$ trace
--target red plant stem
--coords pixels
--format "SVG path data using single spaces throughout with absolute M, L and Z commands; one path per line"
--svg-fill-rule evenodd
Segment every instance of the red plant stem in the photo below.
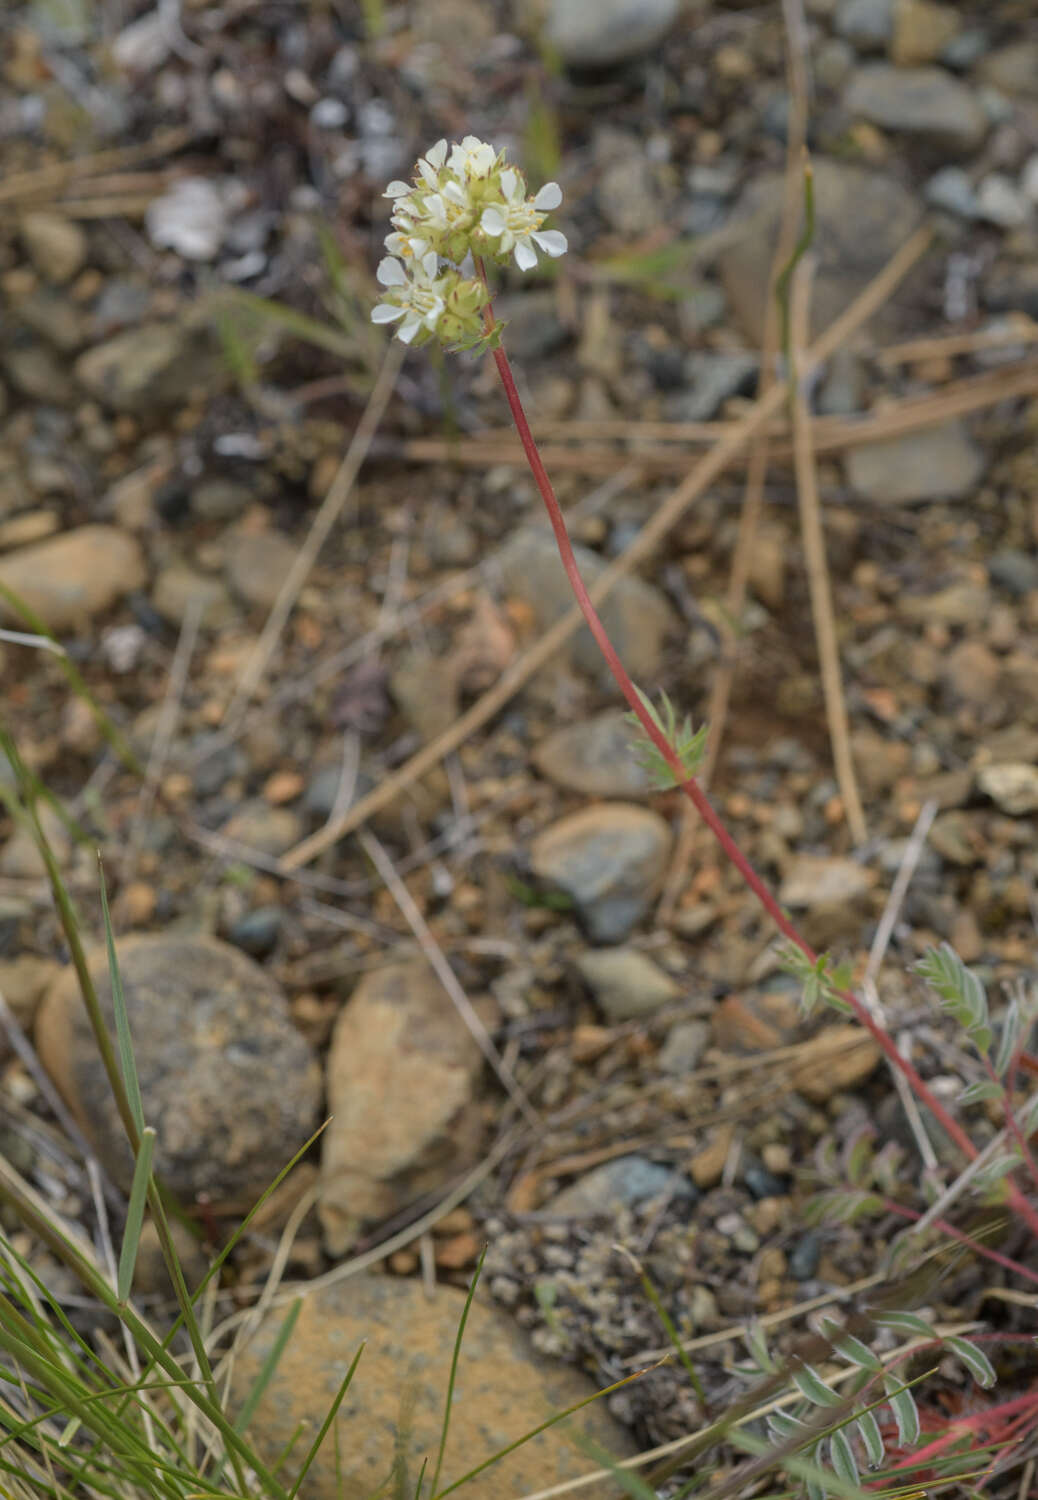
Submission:
M 681 761 L 646 708 L 616 652 L 588 594 L 577 565 L 562 512 L 539 453 L 504 350 L 498 346 L 491 350 L 527 461 L 547 510 L 564 568 L 582 614 L 614 678 L 648 738 L 664 758 L 679 785 L 708 826 L 723 851 L 782 934 L 814 965 L 818 957 L 786 916 L 778 902 L 740 850 L 694 777 L 687 777 Z M 916 1095 L 929 1108 L 939 1123 L 968 1159 L 973 1160 L 979 1153 L 967 1134 L 949 1114 L 908 1059 L 904 1058 L 889 1035 L 876 1023 L 863 1003 L 849 991 L 834 992 L 852 1011 L 890 1061 L 905 1076 Z M 1010 1202 L 1038 1234 L 1038 1215 L 1013 1183 L 1007 1181 Z M 484 321 L 488 334 L 494 329 L 494 316 L 489 299 L 484 309 Z M 478 270 L 486 284 L 485 268 L 477 261 Z
M 1038 1414 L 1038 1392 L 1031 1392 L 969 1415 L 950 1419 L 946 1431 L 929 1444 L 891 1465 L 892 1470 L 913 1469 L 939 1454 L 966 1433 L 990 1431 L 995 1423 L 1015 1415 L 1014 1428 L 1025 1426 L 1028 1418 Z M 1008 1428 L 1000 1434 L 992 1436 L 991 1443 L 999 1445 L 1005 1443 L 1012 1434 Z
M 963 1244 L 974 1253 L 993 1262 L 1033 1283 L 1038 1284 L 1038 1273 L 1030 1269 L 1025 1265 L 985 1245 L 966 1233 L 956 1228 L 944 1219 L 935 1219 L 932 1224 L 949 1237 Z M 916 1221 L 922 1216 L 913 1210 L 886 1198 L 883 1207 L 889 1212 L 912 1221 Z

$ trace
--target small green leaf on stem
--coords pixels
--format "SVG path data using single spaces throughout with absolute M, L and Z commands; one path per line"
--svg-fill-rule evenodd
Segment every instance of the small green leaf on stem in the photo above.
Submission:
M 670 745 L 683 769 L 683 780 L 687 780 L 698 773 L 705 755 L 708 726 L 704 724 L 694 732 L 688 714 L 679 727 L 676 711 L 667 694 L 661 690 L 661 709 L 657 709 L 641 689 L 635 688 L 643 705 L 658 730 Z M 634 743 L 635 758 L 650 777 L 655 788 L 659 790 L 667 790 L 678 784 L 677 776 L 659 749 L 642 731 Z M 627 722 L 637 729 L 642 729 L 638 716 L 632 711 L 625 716 Z

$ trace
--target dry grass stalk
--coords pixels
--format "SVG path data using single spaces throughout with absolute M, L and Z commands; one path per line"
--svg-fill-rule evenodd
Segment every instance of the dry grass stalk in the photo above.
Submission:
M 853 417 L 813 418 L 813 447 L 816 455 L 829 454 L 907 434 L 989 407 L 1000 401 L 1032 395 L 1038 390 L 1038 364 L 1030 360 L 954 380 L 932 394 L 895 400 L 879 410 Z M 686 470 L 687 456 L 679 451 L 660 451 L 659 445 L 721 442 L 740 426 L 733 420 L 699 424 L 609 420 L 601 422 L 544 422 L 544 430 L 563 438 L 580 439 L 586 437 L 655 445 L 654 450 L 544 445 L 540 450 L 548 468 L 579 473 L 613 475 L 619 462 L 633 460 L 648 472 L 663 475 Z M 414 462 L 451 462 L 467 467 L 486 467 L 492 464 L 525 464 L 525 458 L 512 430 L 500 432 L 495 429 L 457 443 L 434 438 L 409 440 L 400 450 L 403 457 Z M 770 460 L 789 464 L 794 455 L 787 421 L 783 418 L 768 425 Z
M 771 386 L 780 343 L 779 314 L 776 292 L 781 274 L 794 252 L 802 210 L 802 158 L 806 144 L 809 92 L 804 56 L 803 18 L 798 0 L 783 0 L 783 17 L 786 30 L 789 91 L 786 167 L 781 224 L 769 271 L 760 369 L 761 395 Z M 706 717 L 710 728 L 700 781 L 708 788 L 718 761 L 738 658 L 738 624 L 744 613 L 754 546 L 763 510 L 769 455 L 768 431 L 764 427 L 750 449 L 738 534 L 732 561 L 721 629 L 721 657 L 712 685 Z M 665 880 L 657 915 L 661 925 L 670 925 L 685 884 L 701 830 L 693 807 L 686 799 L 683 803 L 678 839 Z
M 842 683 L 830 580 L 827 563 L 811 435 L 811 418 L 802 380 L 795 376 L 791 397 L 796 485 L 802 544 L 821 673 L 826 714 L 838 785 L 852 839 L 857 846 L 864 843 L 868 835 L 850 747 L 849 725 Z M 791 330 L 795 369 L 799 370 L 802 348 L 807 341 L 811 260 L 808 256 L 797 269 L 792 286 Z
M 105 172 L 115 171 L 151 159 L 165 157 L 178 151 L 194 138 L 194 133 L 190 128 L 180 127 L 157 132 L 150 140 L 122 147 L 113 148 L 47 165 L 33 170 L 11 175 L 0 183 L 0 203 L 23 202 L 39 199 L 49 202 L 55 192 L 71 181 L 88 185 L 85 180 Z
M 342 462 L 280 589 L 257 642 L 244 668 L 233 698 L 224 715 L 224 729 L 233 734 L 265 671 L 300 592 L 332 528 L 339 518 L 366 457 L 391 395 L 403 360 L 404 347 L 394 341 L 389 346 L 368 401 Z

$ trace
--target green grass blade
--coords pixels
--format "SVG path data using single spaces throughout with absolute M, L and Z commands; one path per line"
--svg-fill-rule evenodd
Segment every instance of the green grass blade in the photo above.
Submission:
M 302 1305 L 302 1299 L 298 1298 L 292 1303 L 281 1325 L 271 1348 L 263 1362 L 234 1424 L 235 1431 L 244 1434 L 273 1375 L 296 1324 Z
M 143 1127 L 141 1134 L 141 1144 L 136 1159 L 118 1268 L 117 1283 L 117 1294 L 120 1301 L 124 1302 L 129 1298 L 139 1245 L 148 1190 L 151 1176 L 156 1134 L 152 1127 Z
M 70 688 L 86 705 L 106 741 L 125 766 L 139 776 L 143 777 L 144 769 L 123 733 L 97 701 L 72 661 L 43 621 L 30 606 L 5 584 L 0 583 L 0 598 L 37 634 L 52 642 L 56 649 L 54 655 Z
M 109 973 L 112 990 L 114 1016 L 121 1069 L 130 1109 L 140 1136 L 145 1131 L 143 1105 L 133 1050 L 123 987 L 116 952 L 106 884 L 101 854 L 98 852 L 97 858 Z
M 452 1493 L 540 1434 L 561 1422 L 578 1411 L 598 1400 L 613 1393 L 641 1377 L 646 1371 L 638 1370 L 611 1385 L 580 1400 L 553 1415 L 511 1443 L 500 1449 L 439 1492 L 434 1492 L 432 1500 L 444 1500 L 445 1496 Z
M 465 1328 L 485 1259 L 488 1247 L 484 1245 L 469 1286 L 455 1338 L 445 1401 L 438 1452 L 431 1486 L 434 1496 L 438 1489 L 448 1436 L 458 1365 Z
M 634 1267 L 645 1295 L 655 1310 L 663 1328 L 686 1373 L 704 1412 L 708 1412 L 709 1408 L 705 1390 L 687 1351 L 683 1346 L 675 1326 L 654 1284 L 641 1262 L 632 1254 L 620 1246 L 616 1246 Z
M 362 1342 L 341 1384 L 317 1435 L 304 1461 L 299 1474 L 289 1493 L 289 1500 L 295 1500 L 300 1488 L 322 1445 L 349 1388 L 365 1347 Z

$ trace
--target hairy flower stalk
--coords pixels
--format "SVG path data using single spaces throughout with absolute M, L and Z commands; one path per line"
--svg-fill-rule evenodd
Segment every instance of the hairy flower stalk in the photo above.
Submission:
M 453 348 L 486 348 L 493 356 L 524 453 L 547 510 L 565 572 L 581 612 L 613 676 L 644 733 L 744 881 L 782 934 L 815 967 L 819 960 L 740 849 L 621 663 L 580 575 L 564 518 L 528 423 L 494 317 L 485 264 L 504 265 L 512 256 L 521 271 L 537 265 L 537 250 L 556 258 L 568 249 L 564 235 L 541 227 L 546 213 L 560 204 L 562 195 L 556 183 L 547 184 L 533 197 L 527 197 L 525 179 L 492 146 L 468 135 L 459 146 L 440 141 L 417 161 L 413 183 L 391 182 L 384 195 L 393 202 L 392 231 L 385 246 L 398 260 L 381 262 L 379 278 L 388 293 L 371 314 L 374 322 L 398 321 L 397 333 L 405 342 L 435 339 Z M 967 1158 L 972 1161 L 979 1154 L 972 1141 L 853 992 L 833 986 L 833 995 L 847 1006 Z M 1009 1205 L 1038 1233 L 1038 1213 L 1010 1177 L 1005 1180 Z M 466 275 L 462 267 L 470 256 L 477 275 Z M 448 298 L 454 297 L 454 319 L 447 318 Z M 449 263 L 445 271 L 438 270 L 440 259 Z M 385 272 L 388 263 L 399 269 Z

